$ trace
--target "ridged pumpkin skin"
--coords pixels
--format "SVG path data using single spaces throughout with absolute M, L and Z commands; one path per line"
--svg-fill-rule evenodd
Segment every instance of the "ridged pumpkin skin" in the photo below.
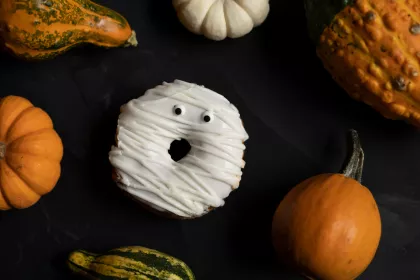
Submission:
M 48 114 L 41 109 L 33 106 L 29 101 L 21 97 L 13 96 L 4 97 L 0 102 L 0 210 L 7 210 L 13 208 L 21 209 L 30 207 L 38 201 L 40 197 L 50 192 L 55 186 L 60 176 L 61 169 L 60 164 L 63 154 L 63 146 L 60 138 L 53 128 L 53 124 Z
M 189 267 L 182 261 L 158 251 L 138 246 L 133 246 L 129 247 L 125 247 L 112 250 L 103 255 L 90 253 L 83 250 L 79 250 L 71 253 L 68 260 L 68 266 L 74 272 L 89 279 L 114 279 L 147 280 L 194 280 L 195 278 Z
M 370 191 L 356 181 L 339 174 L 323 174 L 311 178 L 303 182 L 290 191 L 279 206 L 274 216 L 273 225 L 273 240 L 276 250 L 284 261 L 293 265 L 309 278 L 327 280 L 347 280 L 354 279 L 362 273 L 372 261 L 378 246 L 381 234 L 381 221 L 377 205 Z
M 339 0 L 306 0 L 307 6 L 314 2 L 319 5 L 318 9 L 327 10 L 326 4 L 331 11 L 337 11 L 331 22 L 317 39 L 317 52 L 327 69 L 339 85 L 345 89 L 351 97 L 364 102 L 374 108 L 387 118 L 394 119 L 403 119 L 420 128 L 420 82 L 419 78 L 420 68 L 420 2 L 410 0 L 357 0 L 353 1 Z M 315 26 L 313 19 L 317 7 L 313 4 L 311 10 L 306 12 L 313 16 L 309 17 L 310 25 Z M 332 2 L 336 2 L 334 6 L 329 6 Z M 341 11 L 336 8 L 343 7 Z
M 39 60 L 52 58 L 79 44 L 88 43 L 103 47 L 117 47 L 127 45 L 137 45 L 135 34 L 131 29 L 126 19 L 116 12 L 87 0 L 0 0 L 0 36 L 6 49 L 10 51 L 19 58 L 31 60 Z

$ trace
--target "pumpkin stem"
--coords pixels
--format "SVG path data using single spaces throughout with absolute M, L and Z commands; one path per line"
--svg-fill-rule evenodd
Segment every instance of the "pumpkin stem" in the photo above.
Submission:
M 4 159 L 6 154 L 6 144 L 1 142 L 0 143 L 0 160 Z
M 343 175 L 350 178 L 357 180 L 360 184 L 362 177 L 363 168 L 364 160 L 364 154 L 357 131 L 353 130 L 350 130 L 350 133 L 352 141 L 353 146 L 352 149 L 353 150 L 347 165 L 344 169 L 343 171 Z

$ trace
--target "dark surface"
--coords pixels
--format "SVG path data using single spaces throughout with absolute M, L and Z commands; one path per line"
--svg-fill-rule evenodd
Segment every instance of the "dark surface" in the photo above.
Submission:
M 72 250 L 81 248 L 99 252 L 126 245 L 140 245 L 156 249 L 180 258 L 190 265 L 199 280 L 214 279 L 301 279 L 277 265 L 272 251 L 270 239 L 271 218 L 278 203 L 294 185 L 312 175 L 339 170 L 346 155 L 346 131 L 351 128 L 358 130 L 366 156 L 364 182 L 372 191 L 379 204 L 383 223 L 383 235 L 376 258 L 360 279 L 420 279 L 420 224 L 417 216 L 420 212 L 419 181 L 420 133 L 403 122 L 386 120 L 366 105 L 351 100 L 331 79 L 321 66 L 306 33 L 302 1 L 272 1 L 272 12 L 264 25 L 242 39 L 213 42 L 190 33 L 178 22 L 170 1 L 102 0 L 98 1 L 124 14 L 137 32 L 140 46 L 136 48 L 106 50 L 89 47 L 77 49 L 54 60 L 40 63 L 19 62 L 7 56 L 0 56 L 1 74 L 1 95 L 15 94 L 25 96 L 50 114 L 65 146 L 62 176 L 55 190 L 30 209 L 0 213 L 0 279 L 74 279 L 64 265 L 67 254 Z M 111 170 L 107 155 L 113 140 L 120 106 L 163 81 L 171 81 L 176 78 L 205 85 L 224 95 L 239 108 L 250 138 L 247 143 L 246 164 L 241 187 L 228 198 L 226 206 L 196 220 L 188 221 L 167 220 L 147 212 L 122 194 L 111 180 Z

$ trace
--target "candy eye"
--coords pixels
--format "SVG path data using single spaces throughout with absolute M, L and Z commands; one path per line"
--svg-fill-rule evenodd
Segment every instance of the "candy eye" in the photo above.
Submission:
M 210 112 L 206 112 L 202 115 L 204 116 L 202 117 L 204 122 L 209 123 L 213 121 L 213 117 L 214 118 L 212 113 Z
M 184 106 L 180 105 L 175 105 L 173 109 L 174 114 L 180 116 L 178 115 L 183 115 L 185 113 L 185 109 Z

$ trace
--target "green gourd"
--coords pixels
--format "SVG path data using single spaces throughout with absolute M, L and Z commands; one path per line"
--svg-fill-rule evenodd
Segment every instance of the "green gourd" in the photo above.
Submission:
M 81 250 L 74 251 L 69 256 L 67 263 L 70 269 L 75 273 L 90 279 L 106 279 L 110 280 L 115 279 L 146 280 L 195 280 L 194 275 L 190 268 L 181 260 L 155 250 L 137 246 L 125 247 L 114 249 L 104 254 L 96 254 Z

